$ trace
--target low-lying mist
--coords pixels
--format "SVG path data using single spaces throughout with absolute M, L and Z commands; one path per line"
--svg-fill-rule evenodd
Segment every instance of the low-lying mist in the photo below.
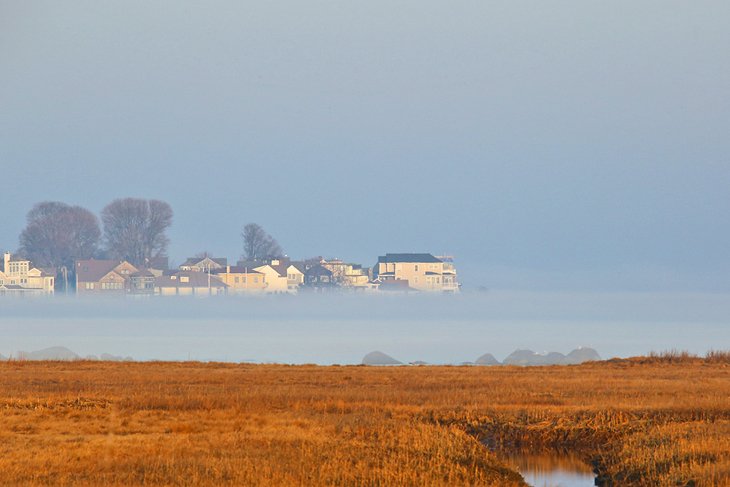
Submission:
M 143 360 L 198 360 L 341 364 L 359 363 L 366 353 L 378 349 L 404 362 L 461 363 L 489 353 L 501 360 L 516 349 L 567 352 L 579 346 L 592 347 L 604 358 L 645 354 L 653 350 L 683 349 L 695 353 L 730 347 L 730 296 L 718 294 L 655 294 L 535 293 L 500 291 L 445 296 L 423 295 L 397 295 L 303 294 L 296 296 L 119 299 L 66 297 L 24 299 L 0 298 L 0 354 L 10 356 L 20 350 L 35 350 L 62 345 L 83 356 L 107 353 Z

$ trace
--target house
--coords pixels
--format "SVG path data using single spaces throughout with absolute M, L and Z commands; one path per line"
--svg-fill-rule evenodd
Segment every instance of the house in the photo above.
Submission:
M 224 283 L 216 276 L 211 273 L 206 272 L 184 271 L 179 271 L 165 274 L 155 278 L 154 284 L 155 294 L 163 296 L 208 296 L 224 294 L 227 292 L 228 286 Z
M 281 294 L 295 292 L 297 291 L 293 289 L 290 290 L 289 283 L 289 265 L 286 259 L 272 259 L 269 264 L 265 264 L 254 268 L 254 270 L 265 275 L 266 283 L 266 293 Z
M 332 272 L 332 276 L 335 283 L 340 286 L 353 289 L 364 289 L 369 281 L 368 271 L 358 264 L 346 263 L 338 259 L 332 260 L 321 260 L 323 261 L 319 264 Z
M 146 269 L 140 269 L 140 270 L 129 275 L 130 283 L 130 293 L 136 295 L 153 295 L 155 291 L 155 281 L 156 275 L 153 271 Z
M 3 258 L 3 267 L 0 273 L 0 291 L 3 294 L 53 294 L 55 287 L 55 269 L 45 269 L 34 267 L 29 260 L 14 258 L 10 252 L 5 252 Z
M 188 258 L 184 263 L 179 266 L 179 270 L 184 271 L 205 272 L 223 269 L 227 266 L 227 258 L 213 258 L 207 256 L 203 257 L 196 257 Z
M 266 291 L 267 284 L 265 279 L 266 275 L 251 268 L 235 266 L 227 266 L 222 269 L 217 269 L 210 272 L 228 286 L 228 294 L 234 294 L 259 293 Z
M 291 263 L 286 267 L 287 277 L 287 287 L 290 292 L 297 292 L 302 285 L 304 284 L 306 268 L 303 264 L 297 263 Z
M 132 283 L 131 276 L 140 271 L 127 261 L 111 260 L 101 260 L 91 259 L 77 261 L 75 266 L 76 276 L 76 291 L 78 295 L 91 294 L 103 294 L 107 295 L 126 294 L 132 290 Z
M 374 278 L 384 284 L 390 281 L 407 281 L 409 287 L 419 291 L 454 293 L 459 291 L 457 276 L 452 257 L 437 257 L 427 253 L 389 253 L 384 256 L 379 256 L 378 261 L 373 270 Z
M 305 276 L 304 287 L 307 289 L 320 292 L 332 290 L 337 287 L 332 271 L 321 265 L 316 265 L 306 270 Z

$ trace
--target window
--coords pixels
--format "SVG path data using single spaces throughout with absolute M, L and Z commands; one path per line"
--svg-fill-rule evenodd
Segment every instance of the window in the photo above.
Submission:
M 235 277 L 235 282 L 236 284 L 240 283 L 240 277 Z
M 94 288 L 94 283 L 90 282 L 86 282 L 88 283 L 85 283 L 85 289 L 88 290 L 93 290 Z
M 417 273 L 418 269 L 419 271 L 418 264 L 415 264 L 415 270 Z

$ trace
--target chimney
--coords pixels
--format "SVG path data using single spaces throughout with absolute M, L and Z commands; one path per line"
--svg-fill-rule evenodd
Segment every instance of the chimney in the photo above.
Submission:
M 230 265 L 227 265 L 226 268 L 226 272 L 227 274 L 230 273 Z
M 4 265 L 3 269 L 5 273 L 8 273 L 9 271 L 9 263 L 11 259 L 11 253 L 8 251 L 7 250 L 4 254 Z

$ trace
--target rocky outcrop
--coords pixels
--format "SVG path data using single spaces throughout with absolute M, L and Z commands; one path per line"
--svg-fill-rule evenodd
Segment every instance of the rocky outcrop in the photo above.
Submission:
M 534 365 L 536 353 L 531 350 L 516 350 L 503 360 L 503 365 L 517 365 L 521 366 Z
M 72 361 L 76 360 L 103 361 L 133 361 L 133 357 L 125 357 L 112 355 L 104 353 L 98 356 L 92 354 L 82 357 L 65 347 L 56 346 L 32 352 L 20 351 L 14 356 L 17 360 L 38 361 Z M 0 356 L 3 361 L 9 359 Z
M 600 360 L 600 357 L 594 349 L 582 347 L 571 352 L 567 356 L 557 352 L 549 352 L 541 354 L 535 352 L 531 350 L 517 350 L 508 356 L 503 362 L 504 365 L 534 366 L 578 364 L 589 361 L 596 360 Z
M 474 363 L 477 365 L 500 365 L 500 363 L 493 355 L 489 353 L 485 353 L 485 354 L 476 359 Z
M 569 353 L 566 357 L 566 364 L 579 364 L 584 362 L 593 361 L 600 361 L 601 357 L 596 350 L 588 347 L 579 347 Z
M 402 365 L 403 363 L 388 355 L 382 352 L 378 351 L 373 351 L 364 356 L 362 360 L 362 364 L 367 365 Z
M 20 360 L 58 360 L 62 361 L 79 360 L 80 356 L 65 347 L 57 346 L 31 352 L 19 351 L 16 357 Z
M 105 353 L 100 354 L 100 360 L 105 361 L 132 361 L 135 360 L 131 357 L 126 357 L 113 355 Z

